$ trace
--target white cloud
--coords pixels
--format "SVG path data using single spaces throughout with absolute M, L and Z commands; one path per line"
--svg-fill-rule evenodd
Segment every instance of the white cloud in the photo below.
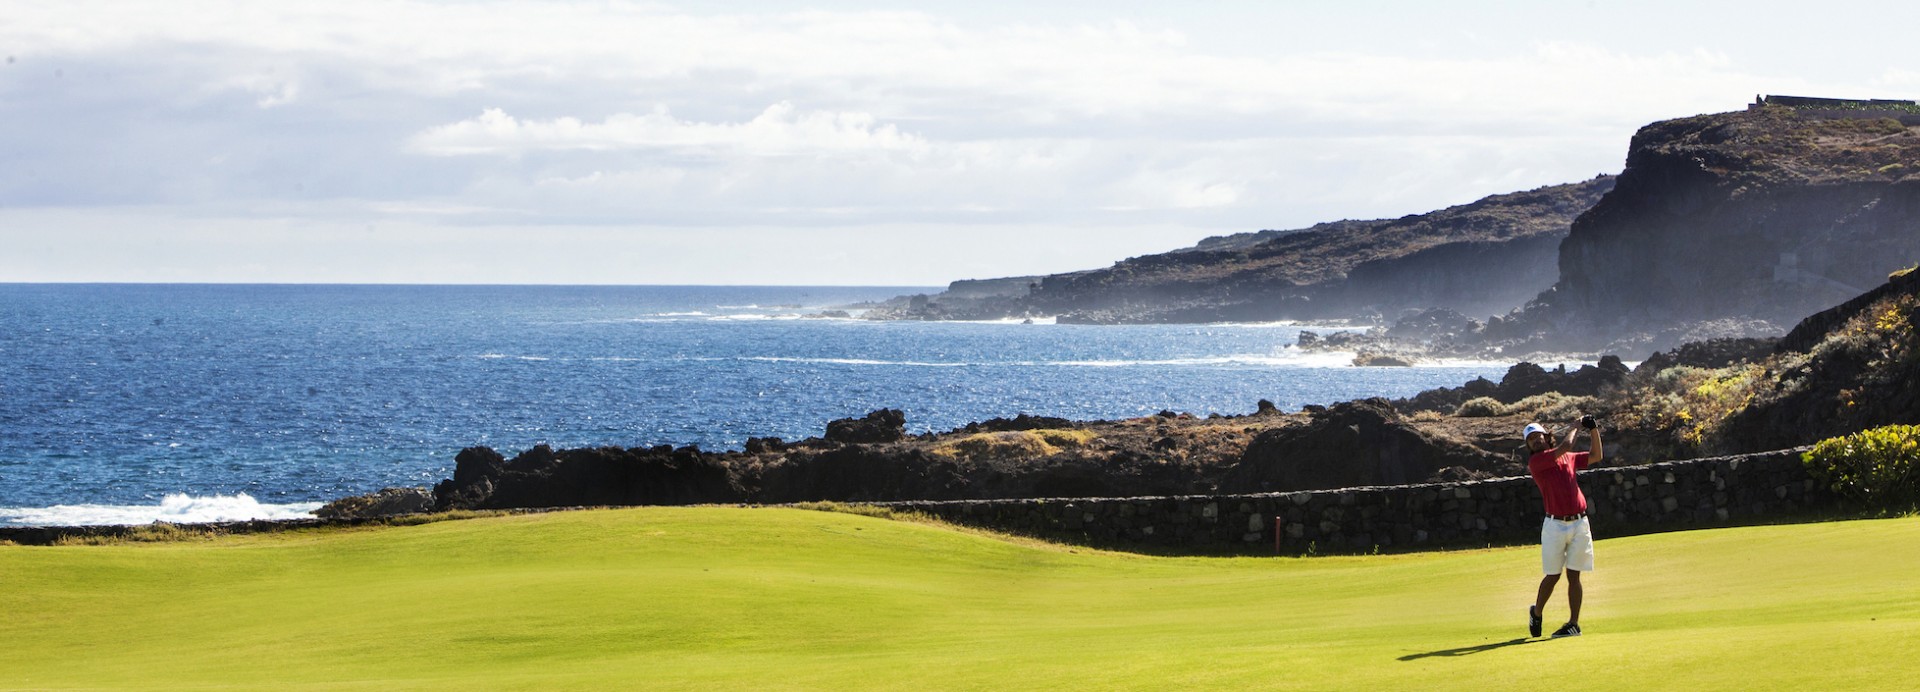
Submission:
M 924 139 L 902 133 L 892 124 L 878 124 L 871 114 L 852 112 L 798 112 L 792 104 L 784 101 L 769 106 L 757 116 L 743 123 L 703 123 L 676 119 L 663 105 L 646 114 L 619 113 L 593 124 L 568 116 L 545 121 L 519 120 L 494 107 L 477 117 L 431 128 L 410 139 L 409 147 L 416 152 L 444 155 L 479 154 L 518 154 L 534 151 L 653 149 L 700 150 L 726 150 L 753 156 L 774 156 L 873 151 L 913 153 L 927 149 Z
M 404 220 L 463 228 L 689 228 L 966 227 L 1031 236 L 1057 231 L 1097 246 L 1103 229 L 1164 227 L 1229 232 L 1420 212 L 1490 194 L 1617 171 L 1632 130 L 1652 120 L 1739 108 L 1755 93 L 1869 94 L 1920 89 L 1920 74 L 1906 69 L 1857 70 L 1857 64 L 1906 65 L 1895 11 L 1844 45 L 1782 42 L 1768 23 L 1736 17 L 1680 31 L 1684 17 L 1650 26 L 1629 7 L 1592 20 L 1564 7 L 1519 24 L 1512 17 L 1547 11 L 1407 7 L 1393 14 L 1279 5 L 1214 9 L 1213 24 L 1171 10 L 1126 21 L 1104 8 L 1002 6 L 1002 15 L 953 6 L 918 12 L 728 11 L 623 3 L 418 2 L 297 4 L 215 0 L 192 3 L 103 2 L 15 3 L 0 26 L 0 46 L 17 60 L 0 67 L 0 207 L 77 210 L 132 205 L 236 219 L 300 216 L 348 225 Z M 1837 81 L 1800 68 L 1844 47 Z
M 600 105 L 628 102 L 663 87 L 695 89 L 689 96 L 733 108 L 783 92 L 819 94 L 826 110 L 941 119 L 973 102 L 994 115 L 962 126 L 1003 130 L 1081 122 L 1097 126 L 1154 126 L 1165 118 L 1256 117 L 1271 123 L 1329 120 L 1373 126 L 1483 127 L 1539 115 L 1612 123 L 1619 109 L 1594 109 L 1601 102 L 1642 112 L 1672 112 L 1674 94 L 1686 95 L 1687 104 L 1712 105 L 1758 78 L 1741 72 L 1725 55 L 1699 49 L 1634 56 L 1568 40 L 1523 44 L 1492 58 L 1351 52 L 1221 54 L 1175 30 L 1112 20 L 1054 26 L 1018 22 L 970 27 L 932 14 L 909 12 L 820 12 L 700 15 L 661 7 L 623 4 L 419 3 L 340 3 L 289 5 L 234 2 L 198 4 L 198 12 L 148 3 L 64 3 L 27 8 L 0 37 L 28 54 L 114 51 L 158 43 L 219 45 L 278 61 L 351 64 L 357 77 L 377 86 L 441 97 L 559 87 Z

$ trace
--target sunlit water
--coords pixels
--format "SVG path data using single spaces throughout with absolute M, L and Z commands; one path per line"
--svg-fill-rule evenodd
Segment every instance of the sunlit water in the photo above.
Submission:
M 827 308 L 911 291 L 895 288 L 0 285 L 0 524 L 150 521 L 165 516 L 302 513 L 319 501 L 394 485 L 428 485 L 450 474 L 453 456 L 463 447 L 487 444 L 510 455 L 538 443 L 569 446 L 696 444 L 705 449 L 739 448 L 749 436 L 805 437 L 820 434 L 828 420 L 887 406 L 905 410 L 912 431 L 944 430 L 985 418 L 1026 413 L 1081 419 L 1132 417 L 1167 409 L 1197 413 L 1250 413 L 1262 397 L 1289 409 L 1367 396 L 1397 397 L 1505 372 L 1506 363 L 1462 363 L 1410 368 L 1355 368 L 1343 354 L 1302 354 L 1291 347 L 1302 327 L 1286 325 L 1077 326 L 1056 324 L 883 322 L 799 317 Z

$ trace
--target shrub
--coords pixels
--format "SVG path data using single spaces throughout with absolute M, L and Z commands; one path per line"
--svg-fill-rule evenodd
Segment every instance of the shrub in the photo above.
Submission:
M 1748 406 L 1769 382 L 1768 367 L 1762 364 L 1736 364 L 1724 368 L 1708 369 L 1689 366 L 1675 366 L 1660 371 L 1650 377 L 1639 374 L 1631 376 L 1626 386 L 1610 394 L 1601 408 L 1611 411 L 1617 425 L 1624 428 L 1663 431 L 1671 435 L 1672 441 L 1684 445 L 1675 453 L 1698 453 L 1717 450 L 1724 442 L 1718 435 L 1727 419 Z
M 1595 401 L 1594 397 L 1572 396 L 1557 392 L 1548 392 L 1524 398 L 1507 406 L 1507 413 L 1531 412 L 1536 419 L 1557 421 L 1570 420 L 1591 410 Z
M 1508 411 L 1508 406 L 1491 397 L 1479 397 L 1467 401 L 1460 405 L 1454 414 L 1459 417 L 1492 417 L 1505 415 Z
M 1843 497 L 1875 507 L 1891 507 L 1920 499 L 1920 426 L 1896 425 L 1876 428 L 1821 441 L 1802 456 L 1812 475 Z

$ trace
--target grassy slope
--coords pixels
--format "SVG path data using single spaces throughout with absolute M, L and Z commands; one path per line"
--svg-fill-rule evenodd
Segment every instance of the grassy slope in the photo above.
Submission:
M 1604 540 L 1588 594 L 1587 637 L 1476 649 L 1514 640 L 1535 580 L 1537 552 L 1526 548 L 1391 556 L 1296 559 L 1157 558 L 1011 543 L 933 526 L 798 510 L 648 508 L 455 521 L 414 527 L 107 547 L 0 548 L 0 687 L 132 686 L 343 687 L 863 687 L 1439 687 L 1610 687 L 1879 688 L 1910 683 L 1920 670 L 1907 647 L 1920 633 L 1920 523 L 1906 519 L 1702 531 Z

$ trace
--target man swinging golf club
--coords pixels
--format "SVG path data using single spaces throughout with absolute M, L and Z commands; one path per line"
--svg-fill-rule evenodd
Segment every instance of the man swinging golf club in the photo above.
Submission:
M 1593 418 L 1585 415 L 1556 446 L 1548 429 L 1536 423 L 1527 425 L 1523 432 L 1530 454 L 1528 465 L 1530 473 L 1541 492 L 1546 513 L 1541 534 L 1543 578 L 1539 584 L 1536 601 L 1528 610 L 1530 636 L 1537 637 L 1541 635 L 1544 608 L 1564 571 L 1568 579 L 1569 620 L 1551 635 L 1556 638 L 1581 635 L 1579 620 L 1583 595 L 1581 573 L 1592 571 L 1594 563 L 1593 540 L 1587 514 L 1587 502 L 1576 480 L 1576 472 L 1603 461 L 1603 450 L 1600 432 Z M 1572 452 L 1575 435 L 1580 428 L 1588 432 L 1590 452 Z

